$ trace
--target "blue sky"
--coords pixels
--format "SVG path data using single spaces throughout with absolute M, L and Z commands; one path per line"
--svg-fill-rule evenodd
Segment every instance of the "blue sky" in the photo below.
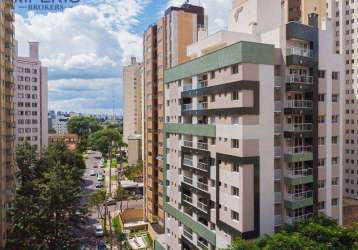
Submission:
M 66 5 L 64 11 L 50 12 L 38 12 L 28 11 L 28 5 L 18 3 L 15 10 L 16 14 L 15 24 L 16 30 L 15 36 L 19 43 L 19 55 L 24 56 L 28 55 L 27 41 L 40 41 L 40 56 L 44 66 L 49 67 L 49 109 L 68 111 L 74 111 L 86 113 L 112 113 L 113 103 L 117 114 L 121 112 L 123 106 L 122 99 L 122 68 L 127 62 L 131 55 L 142 59 L 142 34 L 149 25 L 154 22 L 166 8 L 171 5 L 179 6 L 185 0 L 79 0 L 78 4 Z M 204 6 L 209 17 L 209 30 L 212 32 L 225 27 L 227 12 L 231 5 L 231 0 L 191 0 L 192 3 Z M 32 0 L 32 3 L 40 4 L 42 0 Z

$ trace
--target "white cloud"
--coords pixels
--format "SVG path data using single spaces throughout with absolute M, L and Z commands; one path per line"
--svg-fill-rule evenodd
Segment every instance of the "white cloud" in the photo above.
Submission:
M 205 9 L 205 14 L 208 15 L 209 21 L 209 32 L 212 33 L 225 28 L 227 27 L 227 19 L 230 8 L 231 10 L 233 0 L 191 0 L 190 2 L 191 4 L 203 6 Z M 169 0 L 167 6 L 172 6 L 170 5 L 178 6 L 182 5 L 184 1 L 180 0 Z

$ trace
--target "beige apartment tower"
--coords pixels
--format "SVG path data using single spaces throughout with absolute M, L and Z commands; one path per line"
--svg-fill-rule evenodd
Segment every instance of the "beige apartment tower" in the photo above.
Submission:
M 228 29 L 202 38 L 187 47 L 187 55 L 190 60 L 165 70 L 164 154 L 164 191 L 165 231 L 164 240 L 156 239 L 156 244 L 162 244 L 163 249 L 210 250 L 226 248 L 235 238 L 250 239 L 273 233 L 285 225 L 291 225 L 321 212 L 342 224 L 342 190 L 344 109 L 344 75 L 343 54 L 337 54 L 333 47 L 334 32 L 331 21 L 323 10 L 319 16 L 322 1 L 315 6 L 306 4 L 314 1 L 239 0 L 234 2 L 228 18 Z M 299 13 L 294 15 L 288 5 L 294 2 L 299 4 Z
M 147 220 L 153 224 L 151 232 L 154 234 L 163 232 L 163 228 L 165 215 L 163 208 L 164 199 L 163 192 L 163 175 L 164 163 L 163 158 L 165 154 L 164 141 L 164 110 L 165 106 L 164 99 L 164 71 L 169 68 L 182 63 L 188 60 L 186 53 L 186 46 L 198 40 L 199 30 L 205 33 L 205 23 L 204 8 L 188 4 L 185 4 L 180 7 L 171 7 L 167 9 L 164 16 L 160 18 L 157 22 L 149 27 L 144 34 L 144 60 L 143 64 L 144 84 L 144 157 L 145 207 L 145 216 Z
M 0 146 L 0 171 L 1 175 L 0 190 L 1 193 L 0 198 L 1 213 L 0 228 L 0 248 L 4 247 L 6 240 L 6 233 L 8 226 L 6 218 L 6 210 L 13 197 L 15 190 L 15 174 L 14 157 L 15 131 L 14 108 L 14 104 L 13 100 L 14 96 L 14 79 L 13 75 L 14 67 L 14 53 L 15 49 L 14 30 L 14 15 L 13 11 L 14 7 L 14 1 L 10 0 L 4 0 L 0 2 L 0 35 L 0 50 L 2 55 L 0 59 L 0 79 L 1 83 L 0 92 L 0 103 L 1 107 L 0 114 L 1 123 L 0 128 L 1 133 Z
M 128 143 L 128 137 L 142 134 L 142 87 L 142 64 L 138 62 L 135 57 L 132 57 L 129 65 L 123 68 L 123 108 L 124 106 L 123 115 L 123 138 L 124 142 Z

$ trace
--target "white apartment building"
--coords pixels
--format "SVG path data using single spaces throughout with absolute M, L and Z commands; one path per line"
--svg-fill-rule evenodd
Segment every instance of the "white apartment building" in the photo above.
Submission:
M 43 67 L 39 58 L 39 43 L 35 42 L 29 42 L 29 57 L 16 56 L 16 60 L 15 81 L 16 85 L 15 94 L 16 139 L 16 143 L 20 144 L 26 141 L 40 149 L 48 144 L 48 74 L 47 67 Z
M 131 57 L 131 63 L 123 68 L 123 138 L 124 142 L 128 143 L 128 137 L 136 135 L 141 135 L 142 133 L 142 76 L 142 64 L 138 62 L 135 57 Z
M 67 134 L 68 132 L 67 125 L 69 121 L 70 117 L 66 116 L 56 116 L 56 118 L 53 118 L 52 121 L 52 127 L 56 132 L 58 134 Z
M 331 8 L 332 12 L 328 14 L 331 15 L 334 25 L 334 30 L 335 38 L 334 45 L 337 53 L 342 53 L 345 57 L 345 111 L 345 122 L 344 141 L 345 145 L 344 150 L 344 196 L 351 198 L 358 199 L 358 116 L 358 33 L 358 0 L 336 0 L 332 2 Z
M 228 30 L 215 33 L 187 47 L 187 55 L 190 60 L 165 71 L 164 179 L 164 189 L 165 233 L 163 241 L 155 241 L 165 249 L 219 249 L 227 247 L 233 239 L 240 236 L 247 239 L 273 233 L 283 225 L 294 223 L 321 212 L 342 223 L 342 196 L 344 112 L 344 70 L 343 55 L 336 53 L 333 44 L 334 32 L 331 19 L 326 17 L 326 12 L 332 11 L 321 1 L 301 0 L 234 0 L 228 19 Z M 306 8 L 301 10 L 303 3 L 315 3 Z

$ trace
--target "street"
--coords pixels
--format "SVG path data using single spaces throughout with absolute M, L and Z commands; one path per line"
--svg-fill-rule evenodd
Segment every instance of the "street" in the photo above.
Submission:
M 94 152 L 88 155 L 88 159 L 85 160 L 86 168 L 83 178 L 84 182 L 83 189 L 83 197 L 81 198 L 81 202 L 82 206 L 85 206 L 89 198 L 91 193 L 97 190 L 95 186 L 97 180 L 97 176 L 91 176 L 90 174 L 93 170 L 97 173 L 104 173 L 107 169 L 98 167 L 100 161 L 95 157 L 99 157 L 102 155 L 98 152 Z M 84 229 L 81 233 L 81 244 L 84 249 L 96 249 L 96 239 L 94 234 L 95 230 L 95 225 L 98 224 L 97 216 L 97 212 L 96 208 L 92 208 L 89 212 L 87 223 Z M 123 201 L 122 209 L 133 208 L 143 208 L 143 198 L 138 200 Z M 117 204 L 107 207 L 110 213 L 112 218 L 120 209 L 120 202 L 115 203 Z M 112 174 L 116 173 L 112 170 Z M 93 166 L 97 166 L 96 168 Z

